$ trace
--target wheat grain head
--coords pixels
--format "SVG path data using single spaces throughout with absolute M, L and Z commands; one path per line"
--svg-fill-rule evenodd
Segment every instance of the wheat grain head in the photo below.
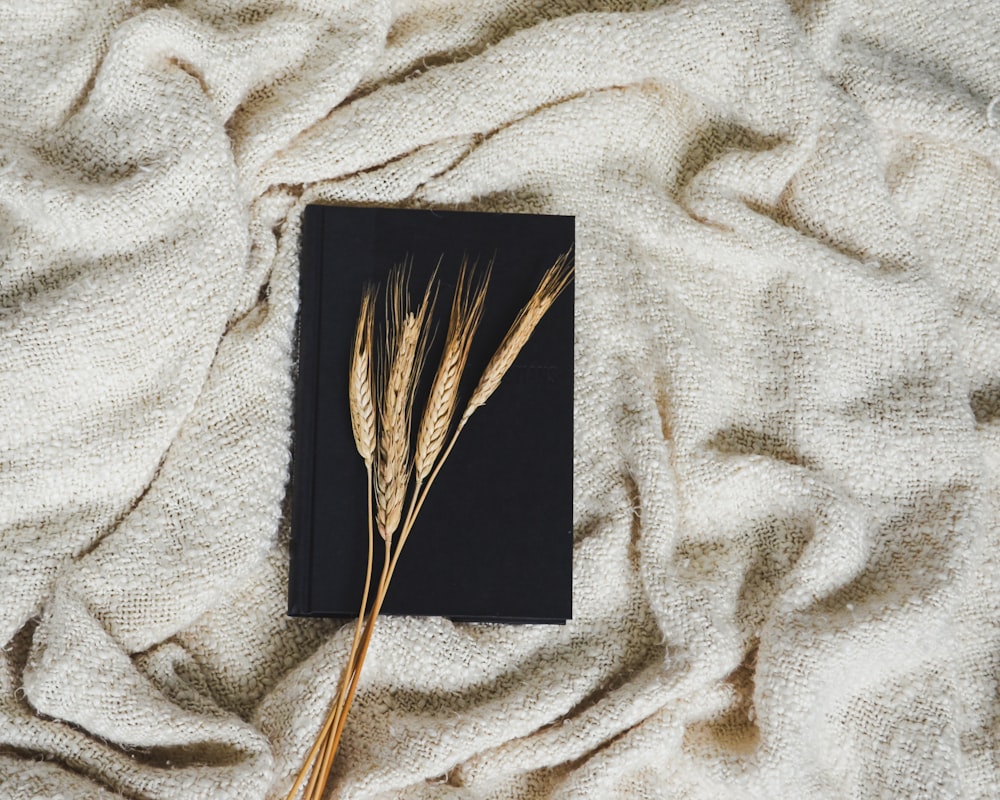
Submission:
M 369 286 L 364 292 L 356 328 L 349 378 L 349 394 L 352 428 L 357 449 L 368 468 L 372 466 L 376 445 L 376 413 L 374 399 L 372 365 L 372 351 L 374 335 L 374 317 L 375 297 L 374 292 Z
M 433 305 L 432 287 L 428 286 L 421 304 L 416 312 L 409 311 L 408 274 L 405 269 L 396 269 L 390 277 L 386 321 L 386 351 L 379 377 L 379 434 L 376 464 L 376 521 L 382 538 L 388 540 L 399 526 L 411 471 L 410 458 L 410 428 L 414 393 L 426 353 L 428 338 L 426 323 Z
M 495 391 L 541 320 L 572 279 L 573 267 L 569 262 L 571 251 L 567 251 L 546 271 L 532 296 L 520 312 L 484 371 L 470 398 L 459 424 L 460 429 L 475 411 L 484 404 Z
M 481 319 L 489 276 L 489 272 L 473 287 L 467 263 L 462 261 L 453 298 L 446 337 L 440 361 L 425 406 L 417 439 L 414 461 L 414 469 L 418 484 L 422 484 L 430 473 L 445 444 L 457 406 L 460 382 L 475 332 Z

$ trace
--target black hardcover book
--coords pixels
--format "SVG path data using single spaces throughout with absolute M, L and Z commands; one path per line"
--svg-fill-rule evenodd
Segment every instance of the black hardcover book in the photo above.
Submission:
M 483 314 L 462 380 L 461 408 L 522 306 L 528 301 L 544 272 L 574 245 L 574 217 L 322 206 L 307 206 L 302 231 L 299 336 L 289 613 L 298 616 L 357 616 L 367 557 L 366 473 L 352 436 L 347 384 L 353 337 L 365 285 L 381 285 L 375 319 L 384 319 L 384 287 L 391 268 L 404 262 L 410 265 L 410 297 L 415 307 L 436 268 L 440 286 L 435 311 L 436 333 L 427 358 L 414 411 L 415 429 L 440 355 L 455 283 L 463 259 L 478 263 L 477 275 L 492 265 Z M 573 387 L 574 315 L 572 283 L 548 312 L 495 393 L 469 420 L 431 489 L 401 555 L 383 609 L 383 614 L 438 615 L 466 621 L 561 623 L 572 616 Z M 381 567 L 383 544 L 376 530 L 373 584 Z

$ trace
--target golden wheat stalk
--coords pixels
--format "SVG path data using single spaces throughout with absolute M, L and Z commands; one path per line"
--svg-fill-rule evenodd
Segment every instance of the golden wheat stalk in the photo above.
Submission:
M 374 332 L 375 295 L 371 288 L 365 288 L 355 335 L 349 379 L 349 395 L 352 429 L 357 449 L 368 468 L 373 462 L 376 444 L 376 419 L 372 367 L 372 351 Z
M 482 314 L 486 290 L 486 278 L 473 292 L 463 263 L 452 304 L 449 326 L 440 362 L 424 409 L 412 464 L 410 460 L 410 427 L 414 398 L 429 340 L 428 323 L 434 303 L 433 276 L 416 313 L 409 310 L 406 271 L 396 270 L 390 278 L 383 354 L 377 379 L 372 380 L 371 369 L 374 359 L 374 295 L 369 289 L 363 297 L 353 351 L 349 387 L 355 441 L 368 473 L 368 519 L 369 557 L 364 594 L 349 658 L 341 682 L 338 696 L 287 798 L 293 800 L 308 775 L 304 800 L 321 800 L 355 694 L 374 629 L 402 550 L 429 491 L 470 416 L 491 397 L 540 322 L 573 277 L 568 251 L 546 272 L 527 304 L 523 307 L 482 374 L 453 433 L 448 437 L 457 408 L 458 388 L 471 343 Z M 384 541 L 385 555 L 375 597 L 362 634 L 371 575 L 373 528 L 375 518 Z M 391 539 L 399 526 L 411 474 L 416 484 L 395 548 Z M 377 508 L 373 511 L 373 492 Z
M 521 310 L 499 347 L 488 364 L 471 396 L 459 425 L 459 429 L 464 426 L 475 410 L 484 405 L 497 388 L 541 320 L 571 280 L 574 267 L 569 263 L 570 251 L 566 252 L 547 270 L 529 301 Z
M 349 658 L 342 674 L 335 702 L 287 797 L 293 798 L 308 775 L 304 796 L 308 800 L 318 799 L 326 783 L 335 749 L 333 733 L 343 713 L 354 672 L 354 665 L 362 636 L 362 622 L 366 611 L 371 582 L 373 555 L 373 522 L 372 505 L 373 483 L 373 461 L 376 445 L 376 426 L 375 381 L 373 373 L 375 291 L 368 286 L 364 291 L 352 349 L 348 388 L 351 423 L 356 447 L 364 462 L 366 473 L 367 521 L 368 543 L 366 572 L 359 613 L 354 632 Z
M 467 263 L 463 261 L 455 287 L 447 332 L 439 365 L 426 402 L 417 438 L 414 460 L 414 470 L 418 487 L 424 483 L 446 443 L 458 401 L 460 382 L 476 330 L 482 315 L 488 281 L 488 273 L 474 290 L 471 285 L 470 276 L 467 272 Z
M 431 311 L 433 300 L 430 284 L 418 311 L 410 311 L 407 285 L 408 276 L 405 270 L 396 270 L 391 277 L 388 304 L 386 343 L 390 355 L 380 375 L 379 443 L 376 461 L 376 520 L 382 538 L 389 541 L 399 525 L 410 475 L 410 431 L 414 394 L 426 351 L 428 336 L 425 323 Z
M 370 288 L 365 289 L 355 335 L 349 383 L 349 396 L 352 425 L 356 446 L 364 462 L 366 471 L 367 520 L 367 565 L 359 612 L 355 627 L 349 656 L 342 675 L 334 710 L 326 730 L 326 738 L 317 766 L 310 777 L 306 790 L 306 798 L 319 798 L 332 765 L 335 743 L 332 733 L 344 712 L 350 684 L 355 672 L 355 662 L 363 634 L 362 625 L 366 612 L 371 582 L 373 558 L 373 522 L 372 505 L 373 483 L 373 462 L 376 446 L 376 420 L 374 378 L 372 371 L 372 357 L 374 338 L 375 292 Z

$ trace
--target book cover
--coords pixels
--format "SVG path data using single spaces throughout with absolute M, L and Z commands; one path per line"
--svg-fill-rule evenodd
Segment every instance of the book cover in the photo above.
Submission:
M 441 352 L 454 286 L 462 263 L 476 264 L 475 274 L 491 273 L 482 316 L 463 375 L 460 405 L 467 399 L 489 360 L 547 269 L 574 245 L 574 217 L 326 206 L 315 205 L 306 208 L 301 243 L 299 350 L 292 488 L 293 497 L 289 614 L 300 616 L 356 616 L 361 601 L 367 552 L 366 473 L 353 439 L 347 388 L 352 342 L 365 285 L 384 285 L 393 266 L 408 264 L 411 295 L 416 304 L 433 275 L 441 283 L 434 316 L 436 329 L 417 394 L 417 421 Z M 561 623 L 572 616 L 573 287 L 571 283 L 544 317 L 497 390 L 470 419 L 434 483 L 402 553 L 382 613 L 443 616 L 466 621 Z M 382 541 L 376 532 L 375 575 L 381 568 Z M 376 314 L 385 314 L 381 295 Z

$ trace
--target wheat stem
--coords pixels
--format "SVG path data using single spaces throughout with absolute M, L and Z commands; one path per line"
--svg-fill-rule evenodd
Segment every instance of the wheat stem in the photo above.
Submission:
M 348 659 L 340 680 L 336 702 L 332 707 L 312 747 L 306 757 L 295 782 L 286 796 L 286 800 L 293 800 L 308 775 L 309 779 L 303 797 L 307 800 L 320 797 L 326 779 L 320 784 L 321 775 L 328 774 L 335 753 L 331 732 L 343 715 L 347 690 L 356 673 L 355 664 L 361 637 L 362 625 L 366 613 L 371 582 L 373 559 L 373 542 L 374 538 L 372 501 L 373 479 L 371 465 L 367 464 L 368 538 L 368 551 L 365 582 L 360 610 Z
M 384 560 L 376 597 L 364 628 L 364 632 L 358 651 L 352 654 L 345 669 L 345 689 L 342 706 L 338 703 L 337 713 L 329 716 L 320 735 L 307 758 L 303 773 L 319 754 L 319 756 L 302 800 L 319 800 L 324 790 L 338 749 L 349 710 L 355 695 L 361 671 L 388 586 L 388 571 L 391 542 L 386 539 Z M 300 777 L 285 800 L 292 800 L 301 783 Z
M 367 473 L 367 490 L 368 542 L 366 574 L 358 618 L 356 624 L 350 652 L 338 696 L 335 717 L 337 723 L 345 715 L 346 699 L 349 682 L 349 675 L 352 679 L 359 669 L 355 663 L 357 659 L 362 635 L 363 623 L 366 615 L 372 574 L 374 533 L 373 528 L 372 487 L 372 474 L 370 464 Z M 336 748 L 336 743 L 332 737 L 328 737 L 323 756 L 316 774 L 321 776 L 322 784 L 325 785 L 332 763 Z M 321 785 L 315 796 L 318 800 L 322 791 Z
M 361 635 L 361 625 L 365 614 L 371 581 L 373 554 L 373 515 L 372 505 L 373 477 L 372 466 L 376 437 L 375 431 L 376 423 L 373 396 L 373 381 L 371 371 L 373 347 L 374 291 L 366 289 L 363 295 L 352 351 L 352 357 L 349 375 L 349 395 L 352 429 L 357 449 L 365 464 L 366 478 L 368 550 L 365 583 L 360 610 L 347 663 L 341 677 L 336 700 L 287 797 L 291 800 L 296 794 L 308 775 L 304 798 L 311 798 L 323 789 L 317 785 L 323 766 L 332 760 L 329 735 L 343 711 L 345 693 L 353 673 L 353 666 Z
M 349 710 L 354 698 L 362 669 L 381 608 L 385 598 L 391 576 L 390 571 L 390 559 L 391 541 L 387 539 L 385 543 L 385 549 L 382 572 L 380 578 L 378 590 L 366 628 L 351 681 L 344 708 L 333 734 L 331 761 L 337 751 Z
M 314 760 L 322 747 L 324 747 L 327 740 L 327 736 L 335 721 L 333 714 L 329 714 L 324 725 L 307 755 L 293 785 L 286 796 L 286 800 L 293 800 L 302 786 L 314 765 Z M 308 797 L 308 793 L 304 796 Z

